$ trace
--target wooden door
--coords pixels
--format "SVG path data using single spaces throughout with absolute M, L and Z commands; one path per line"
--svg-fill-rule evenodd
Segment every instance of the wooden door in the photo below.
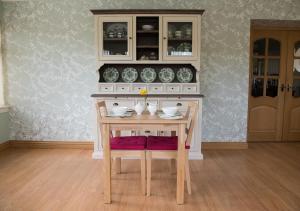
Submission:
M 252 32 L 251 36 L 250 69 L 249 99 L 248 118 L 248 141 L 280 141 L 282 137 L 283 114 L 284 98 L 284 91 L 286 63 L 286 50 L 287 46 L 286 37 L 286 32 L 282 31 L 268 31 L 258 30 Z
M 287 70 L 286 73 L 287 77 L 286 82 L 285 107 L 284 112 L 284 120 L 283 141 L 300 141 L 300 31 L 290 31 L 288 34 Z

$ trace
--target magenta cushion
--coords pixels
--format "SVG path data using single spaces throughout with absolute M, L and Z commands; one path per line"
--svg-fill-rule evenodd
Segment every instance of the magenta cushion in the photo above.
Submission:
M 144 136 L 124 136 L 120 137 L 117 137 L 111 138 L 110 143 L 111 150 L 143 150 L 146 148 L 146 144 L 147 138 Z
M 176 136 L 148 136 L 147 141 L 147 149 L 150 150 L 177 150 L 178 146 L 178 137 Z M 185 147 L 186 149 L 190 149 L 190 146 L 186 145 Z

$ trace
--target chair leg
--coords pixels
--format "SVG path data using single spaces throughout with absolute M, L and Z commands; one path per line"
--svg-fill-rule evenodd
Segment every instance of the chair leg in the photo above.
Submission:
M 142 194 L 145 195 L 146 193 L 146 152 L 144 151 L 142 152 L 141 153 L 141 180 Z
M 147 169 L 147 196 L 150 196 L 151 190 L 151 168 L 152 156 L 151 151 L 147 151 L 147 165 L 146 163 Z
M 190 174 L 189 159 L 189 154 L 187 151 L 186 155 L 186 159 L 185 168 L 186 179 L 188 194 L 191 195 L 191 183 Z
M 116 174 L 120 174 L 121 172 L 121 158 L 117 157 L 116 159 L 115 157 L 115 170 Z

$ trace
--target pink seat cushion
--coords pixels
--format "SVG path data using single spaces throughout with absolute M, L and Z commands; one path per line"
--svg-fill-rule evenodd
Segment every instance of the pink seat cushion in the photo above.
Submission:
M 111 138 L 110 143 L 111 150 L 144 150 L 146 146 L 146 144 L 147 138 L 144 136 L 125 136 L 121 137 L 117 137 Z
M 177 150 L 178 146 L 178 137 L 176 136 L 149 136 L 147 140 L 147 149 L 150 150 Z M 190 149 L 190 146 L 186 145 L 185 147 L 186 149 Z

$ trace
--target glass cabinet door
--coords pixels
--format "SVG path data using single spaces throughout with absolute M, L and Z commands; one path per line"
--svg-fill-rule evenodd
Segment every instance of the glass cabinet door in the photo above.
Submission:
M 198 28 L 196 24 L 197 22 L 197 17 L 191 16 L 193 17 L 172 17 L 163 17 L 163 60 L 196 60 L 198 52 L 197 44 L 198 38 L 197 39 L 198 31 L 197 33 Z
M 132 60 L 132 17 L 102 17 L 99 20 L 99 60 Z

